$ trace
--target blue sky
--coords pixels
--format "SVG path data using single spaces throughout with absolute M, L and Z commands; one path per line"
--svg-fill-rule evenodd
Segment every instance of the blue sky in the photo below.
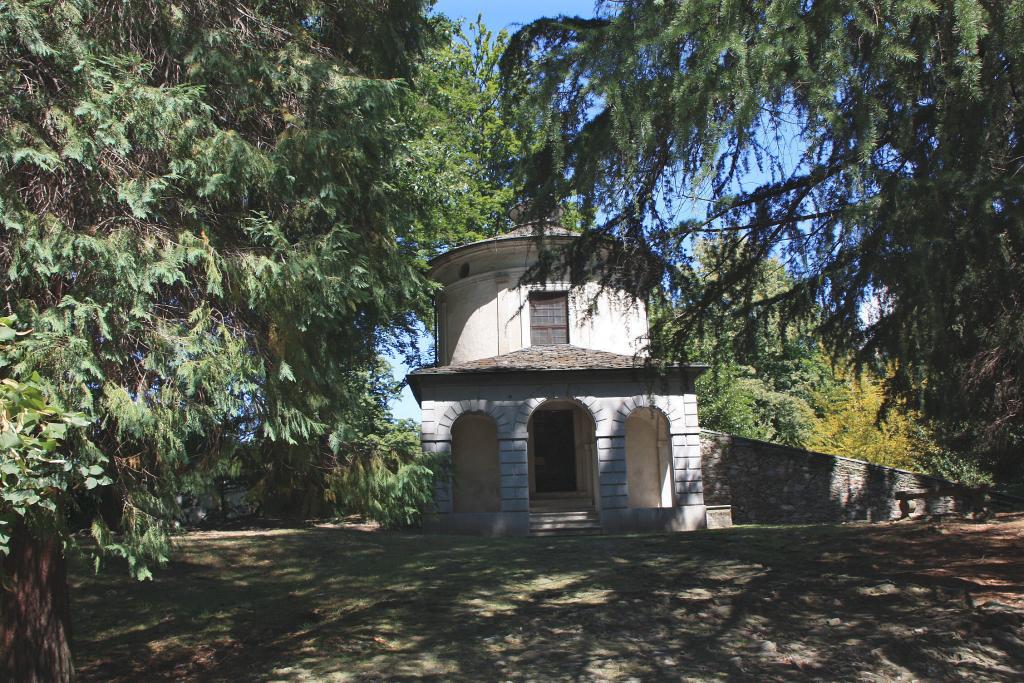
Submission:
M 474 2 L 466 0 L 441 0 L 435 4 L 434 12 L 445 14 L 453 18 L 463 18 L 475 21 L 478 14 L 482 14 L 484 22 L 489 28 L 496 30 L 507 28 L 511 31 L 515 30 L 517 24 L 524 24 L 543 16 L 566 15 L 594 16 L 594 0 L 514 0 L 508 1 Z
M 512 32 L 520 25 L 545 16 L 566 15 L 593 16 L 594 12 L 594 0 L 529 0 L 482 2 L 473 2 L 466 0 L 441 0 L 434 6 L 434 12 L 441 13 L 453 18 L 462 18 L 474 21 L 478 15 L 482 15 L 485 25 L 495 31 L 505 28 Z M 407 385 L 403 390 L 399 400 L 392 405 L 393 414 L 397 418 L 420 420 L 420 410 Z M 388 357 L 394 376 L 400 379 L 409 371 L 400 358 Z

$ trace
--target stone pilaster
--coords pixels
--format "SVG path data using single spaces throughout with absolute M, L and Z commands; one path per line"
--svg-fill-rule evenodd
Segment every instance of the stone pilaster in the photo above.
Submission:
M 598 460 L 598 474 L 599 478 L 601 511 L 616 510 L 628 508 L 627 472 L 626 466 L 625 437 L 621 435 L 596 436 Z
M 527 512 L 529 508 L 528 444 L 527 438 L 499 438 L 499 454 L 501 477 L 501 512 Z
M 449 514 L 453 512 L 452 480 L 450 474 L 438 478 L 435 485 L 433 513 Z M 433 456 L 439 456 L 447 465 L 451 465 L 451 441 L 445 440 L 430 441 L 424 440 L 422 446 L 424 452 Z
M 699 433 L 672 434 L 673 478 L 673 489 L 676 506 L 703 505 L 703 482 L 702 477 Z

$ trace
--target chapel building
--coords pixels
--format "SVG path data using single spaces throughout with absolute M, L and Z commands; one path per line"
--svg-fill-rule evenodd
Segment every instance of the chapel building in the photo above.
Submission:
M 524 284 L 523 277 L 543 254 L 558 254 L 577 237 L 557 225 L 533 226 L 450 250 L 431 261 L 431 276 L 443 286 L 436 300 L 436 366 L 413 371 L 407 379 L 422 410 L 423 450 L 440 455 L 452 465 L 436 489 L 434 509 L 425 517 L 425 527 L 431 531 L 496 535 L 580 531 L 691 530 L 706 526 L 695 381 L 706 365 L 677 365 L 654 369 L 645 356 L 648 322 L 645 302 L 598 281 L 596 275 L 581 286 L 571 286 L 565 276 L 549 276 L 544 284 Z

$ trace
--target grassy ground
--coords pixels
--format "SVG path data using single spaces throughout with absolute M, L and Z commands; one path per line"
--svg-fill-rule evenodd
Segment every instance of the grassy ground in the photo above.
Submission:
M 1024 671 L 1024 516 L 988 524 L 911 522 L 853 526 L 750 527 L 685 534 L 551 538 L 487 539 L 375 532 L 341 527 L 193 533 L 183 537 L 177 558 L 151 582 L 136 583 L 115 572 L 96 577 L 83 568 L 73 578 L 77 664 L 82 680 L 362 680 L 366 679 L 563 680 L 1021 680 Z

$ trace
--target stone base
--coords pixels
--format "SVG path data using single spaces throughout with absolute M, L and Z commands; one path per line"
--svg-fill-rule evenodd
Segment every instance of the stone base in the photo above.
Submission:
M 529 534 L 529 512 L 500 512 L 498 513 L 470 513 L 428 514 L 423 517 L 423 528 L 425 532 L 439 534 L 458 534 L 488 536 L 517 536 Z
M 712 529 L 728 528 L 732 526 L 732 514 L 730 505 L 706 505 L 707 528 Z
M 678 531 L 690 531 L 706 528 L 707 524 L 705 505 L 688 505 L 671 508 L 631 508 L 616 510 L 603 510 L 600 515 L 602 529 L 607 532 Z
M 600 516 L 601 530 L 608 533 L 644 532 L 680 532 L 707 528 L 710 515 L 703 505 L 689 505 L 672 508 L 636 508 L 601 511 Z M 438 534 L 458 534 L 488 536 L 515 536 L 528 535 L 530 531 L 530 514 L 522 512 L 503 512 L 499 513 L 476 513 L 426 514 L 423 519 L 424 532 Z

